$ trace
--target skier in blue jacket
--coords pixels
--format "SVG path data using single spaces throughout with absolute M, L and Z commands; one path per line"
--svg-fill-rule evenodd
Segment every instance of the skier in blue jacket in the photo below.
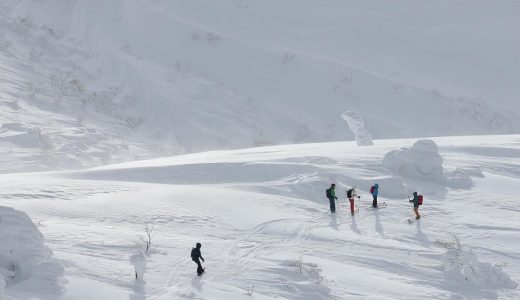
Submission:
M 370 191 L 373 197 L 373 202 L 372 206 L 373 208 L 377 208 L 379 206 L 377 205 L 378 189 L 379 187 L 377 183 L 372 186 Z

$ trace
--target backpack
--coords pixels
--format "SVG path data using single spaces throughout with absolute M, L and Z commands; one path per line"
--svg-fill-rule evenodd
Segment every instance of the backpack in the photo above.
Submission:
M 197 257 L 196 252 L 196 248 L 192 248 L 191 253 L 191 257 L 192 259 L 196 259 Z
M 347 197 L 349 198 L 353 197 L 352 196 L 353 189 L 349 189 L 347 192 Z
M 330 188 L 326 190 L 326 197 L 328 198 L 332 198 L 331 193 L 331 189 Z
M 418 205 L 422 205 L 423 203 L 423 195 L 419 195 L 418 198 Z
M 375 186 L 372 186 L 370 189 L 370 193 L 373 193 L 375 190 Z

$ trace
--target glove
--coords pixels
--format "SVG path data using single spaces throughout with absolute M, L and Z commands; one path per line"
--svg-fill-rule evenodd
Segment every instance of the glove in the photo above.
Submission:
M 204 258 L 201 257 L 202 261 L 205 262 Z
M 339 198 L 335 197 L 336 200 Z

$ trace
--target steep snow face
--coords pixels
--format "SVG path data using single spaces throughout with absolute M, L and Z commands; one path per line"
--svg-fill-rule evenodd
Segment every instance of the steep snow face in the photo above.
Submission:
M 5 299 L 1 296 L 7 297 L 2 292 L 12 295 L 17 295 L 16 299 L 24 298 L 24 295 L 31 295 L 35 293 L 42 295 L 52 295 L 56 296 L 60 294 L 62 290 L 58 281 L 63 273 L 63 269 L 57 261 L 52 258 L 52 252 L 44 243 L 43 237 L 31 220 L 25 213 L 11 208 L 4 207 L 0 207 L 0 256 L 0 299 Z
M 325 5 L 312 0 L 275 2 L 271 1 L 167 1 L 109 0 L 103 1 L 7 0 L 0 3 L 0 62 L 1 66 L 0 113 L 1 122 L 0 143 L 3 171 L 76 168 L 175 153 L 276 144 L 346 140 L 354 138 L 339 115 L 345 110 L 357 110 L 363 117 L 366 128 L 375 138 L 385 138 L 471 134 L 514 133 L 519 131 L 518 87 L 512 78 L 519 77 L 517 1 L 503 1 L 499 3 L 464 1 L 453 4 L 445 1 L 427 4 L 404 1 L 382 4 L 378 2 L 335 1 Z

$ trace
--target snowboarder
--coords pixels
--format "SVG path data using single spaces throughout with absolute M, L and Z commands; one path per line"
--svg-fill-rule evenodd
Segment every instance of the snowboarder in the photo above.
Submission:
M 356 197 L 360 198 L 361 197 L 357 195 L 357 191 L 356 191 L 355 187 L 350 188 L 352 189 L 347 190 L 347 198 L 349 199 L 350 205 L 351 215 L 354 215 L 355 211 L 355 205 L 354 198 Z
M 421 218 L 418 210 L 419 208 L 419 197 L 417 192 L 414 192 L 413 195 L 414 196 L 413 199 L 409 200 L 409 202 L 413 203 L 413 209 L 416 216 L 416 220 Z
M 204 272 L 204 269 L 201 264 L 199 258 L 204 262 L 204 258 L 201 255 L 201 250 L 200 252 L 201 245 L 200 243 L 196 243 L 196 248 L 192 248 L 191 253 L 191 257 L 193 261 L 197 264 L 197 273 L 200 277 Z
M 374 208 L 378 208 L 377 202 L 378 192 L 378 187 L 379 187 L 377 183 L 376 183 L 371 187 L 370 191 L 373 197 L 373 201 L 372 206 Z
M 330 204 L 330 209 L 331 213 L 335 213 L 335 200 L 337 200 L 337 198 L 335 195 L 335 186 L 337 186 L 333 183 L 332 183 L 329 189 L 326 190 L 326 195 L 329 200 Z

